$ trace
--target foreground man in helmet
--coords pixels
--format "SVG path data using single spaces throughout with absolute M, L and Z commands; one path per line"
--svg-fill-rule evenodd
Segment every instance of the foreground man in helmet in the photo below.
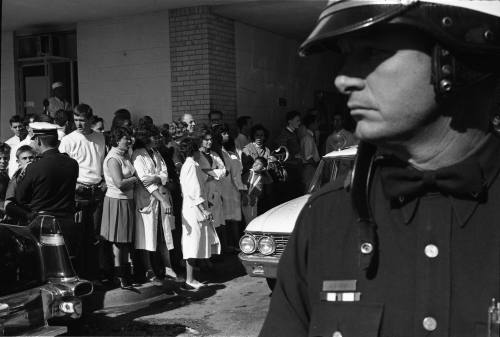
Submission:
M 301 47 L 300 52 L 305 55 L 326 50 L 336 50 L 345 55 L 345 64 L 335 79 L 335 87 L 348 97 L 348 106 L 356 124 L 355 134 L 361 141 L 351 189 L 347 190 L 339 186 L 331 186 L 312 196 L 302 212 L 280 264 L 277 283 L 261 336 L 388 336 L 446 336 L 461 337 L 488 336 L 488 328 L 499 328 L 494 322 L 488 325 L 488 311 L 493 299 L 500 296 L 500 140 L 490 123 L 498 112 L 498 98 L 493 96 L 499 81 L 500 49 L 500 2 L 476 0 L 385 0 L 338 0 L 329 2 L 313 32 Z

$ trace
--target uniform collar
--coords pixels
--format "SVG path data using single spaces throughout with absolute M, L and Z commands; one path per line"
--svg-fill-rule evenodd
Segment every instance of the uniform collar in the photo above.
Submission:
M 450 198 L 450 201 L 458 222 L 461 227 L 465 226 L 480 204 L 486 202 L 488 198 L 487 193 L 492 185 L 497 181 L 500 170 L 500 161 L 498 160 L 500 153 L 500 140 L 496 134 L 490 134 L 485 142 L 474 155 L 477 157 L 485 179 L 485 188 L 486 194 L 481 200 L 475 201 L 466 200 L 454 198 Z
M 57 148 L 53 148 L 48 150 L 47 150 L 42 153 L 41 156 L 42 157 L 52 156 L 59 153 L 58 149 Z
M 478 199 L 462 199 L 448 196 L 456 220 L 461 228 L 466 225 L 480 204 L 485 202 L 488 198 L 488 191 L 492 185 L 497 180 L 500 169 L 500 162 L 498 159 L 500 155 L 500 140 L 498 136 L 494 134 L 489 134 L 483 143 L 471 156 L 475 156 L 481 169 L 484 178 L 485 190 L 485 195 Z M 405 224 L 410 224 L 415 215 L 420 203 L 420 199 L 426 196 L 412 199 L 399 198 L 396 200 L 389 200 L 391 209 L 399 210 Z

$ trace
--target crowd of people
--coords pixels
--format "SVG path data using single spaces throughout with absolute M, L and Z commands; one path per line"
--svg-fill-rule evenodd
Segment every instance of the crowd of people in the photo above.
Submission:
M 240 116 L 236 122 L 238 132 L 234 134 L 224 120 L 222 111 L 210 111 L 207 125 L 198 125 L 192 115 L 187 114 L 169 124 L 157 126 L 151 117 L 143 115 L 134 126 L 130 111 L 122 109 L 116 111 L 109 131 L 104 131 L 104 121 L 86 104 L 79 104 L 72 110 L 47 110 L 41 115 L 14 116 L 9 120 L 13 136 L 0 144 L 0 210 L 4 222 L 27 224 L 42 211 L 57 218 L 77 272 L 90 279 L 108 279 L 118 286 L 128 289 L 143 281 L 160 282 L 162 278 L 179 279 L 177 273 L 186 269 L 185 287 L 196 290 L 204 285 L 195 278 L 195 270 L 209 270 L 220 260 L 219 253 L 238 253 L 239 239 L 246 223 L 273 206 L 302 194 L 320 158 L 316 117 L 311 109 L 303 119 L 297 111 L 287 113 L 287 125 L 277 139 L 273 151 L 268 147 L 269 131 L 261 124 L 253 124 L 251 116 Z M 340 149 L 356 141 L 344 136 L 334 136 L 335 133 L 350 134 L 339 125 L 335 125 L 331 149 Z

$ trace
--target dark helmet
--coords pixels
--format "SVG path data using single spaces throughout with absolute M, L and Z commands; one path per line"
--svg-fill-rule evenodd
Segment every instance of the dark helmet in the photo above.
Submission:
M 446 48 L 459 53 L 491 55 L 500 56 L 500 1 L 496 0 L 331 0 L 321 14 L 314 30 L 301 46 L 299 50 L 302 55 L 306 55 L 329 48 L 329 44 L 333 39 L 342 35 L 382 24 L 401 24 L 415 27 L 431 35 Z
M 348 34 L 386 25 L 404 25 L 416 28 L 437 40 L 438 49 L 434 49 L 434 76 L 436 91 L 445 95 L 458 87 L 473 83 L 482 78 L 484 73 L 500 73 L 500 0 L 330 0 L 318 19 L 317 25 L 299 49 L 299 53 L 303 56 L 318 52 L 336 48 L 336 38 Z M 464 68 L 455 65 L 459 63 L 468 64 L 467 68 L 476 69 L 479 73 L 458 74 L 455 70 Z

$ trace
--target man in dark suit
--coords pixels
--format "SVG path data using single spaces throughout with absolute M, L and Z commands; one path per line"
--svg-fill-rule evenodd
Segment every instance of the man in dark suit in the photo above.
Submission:
M 57 126 L 43 122 L 30 123 L 34 135 L 33 138 L 36 142 L 41 158 L 27 166 L 24 178 L 19 180 L 14 203 L 7 205 L 7 212 L 29 221 L 35 217 L 37 213 L 42 212 L 55 216 L 59 222 L 71 256 L 78 256 L 79 247 L 78 241 L 81 237 L 81 229 L 75 227 L 74 219 L 75 207 L 75 187 L 78 174 L 78 163 L 66 155 L 59 152 L 57 148 L 58 144 Z

